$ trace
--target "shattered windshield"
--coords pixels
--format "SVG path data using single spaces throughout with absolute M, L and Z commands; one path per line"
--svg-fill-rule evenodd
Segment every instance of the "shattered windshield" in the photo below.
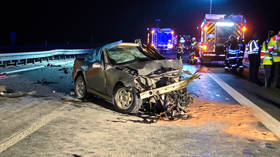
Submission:
M 150 58 L 145 55 L 140 51 L 142 51 L 140 47 L 134 46 L 115 46 L 115 47 L 108 49 L 108 55 L 111 60 L 114 64 L 121 64 L 136 61 L 144 61 L 151 60 Z

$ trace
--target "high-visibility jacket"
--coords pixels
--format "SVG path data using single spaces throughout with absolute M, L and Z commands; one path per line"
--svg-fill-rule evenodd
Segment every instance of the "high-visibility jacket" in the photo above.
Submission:
M 257 40 L 251 40 L 248 45 L 248 54 L 258 54 L 259 52 L 259 45 Z
M 279 34 L 272 37 L 269 42 L 268 45 L 268 51 L 272 54 L 273 60 L 273 62 L 280 62 L 280 31 Z
M 260 55 L 263 65 L 271 65 L 273 64 L 272 60 L 272 56 L 269 52 L 267 48 L 267 42 L 269 41 L 264 41 L 262 45 L 262 47 Z

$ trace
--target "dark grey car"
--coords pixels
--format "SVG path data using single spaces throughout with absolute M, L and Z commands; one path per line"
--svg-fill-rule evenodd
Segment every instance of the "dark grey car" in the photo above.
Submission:
M 115 43 L 109 44 L 95 50 L 84 59 L 76 59 L 75 62 L 72 76 L 75 83 L 75 91 L 78 98 L 83 99 L 87 97 L 87 92 L 101 97 L 115 105 L 121 112 L 128 113 L 137 113 L 141 107 L 142 109 L 144 104 L 151 104 L 156 103 L 167 93 L 180 90 L 186 86 L 188 82 L 180 81 L 180 78 L 182 70 L 182 61 L 178 60 L 167 60 L 159 53 L 154 49 L 145 45 L 140 45 L 133 43 L 124 43 L 119 42 Z

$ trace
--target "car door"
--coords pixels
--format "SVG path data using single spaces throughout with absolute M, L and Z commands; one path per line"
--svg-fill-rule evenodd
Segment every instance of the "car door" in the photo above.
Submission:
M 103 50 L 99 50 L 97 53 L 93 62 L 89 64 L 88 70 L 86 71 L 87 83 L 88 88 L 89 88 L 100 93 L 105 94 L 106 90 L 105 88 L 106 84 L 105 72 L 103 58 Z

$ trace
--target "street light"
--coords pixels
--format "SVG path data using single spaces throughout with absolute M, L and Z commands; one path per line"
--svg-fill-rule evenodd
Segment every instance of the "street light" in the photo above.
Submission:
M 210 14 L 212 14 L 212 0 L 210 0 Z

